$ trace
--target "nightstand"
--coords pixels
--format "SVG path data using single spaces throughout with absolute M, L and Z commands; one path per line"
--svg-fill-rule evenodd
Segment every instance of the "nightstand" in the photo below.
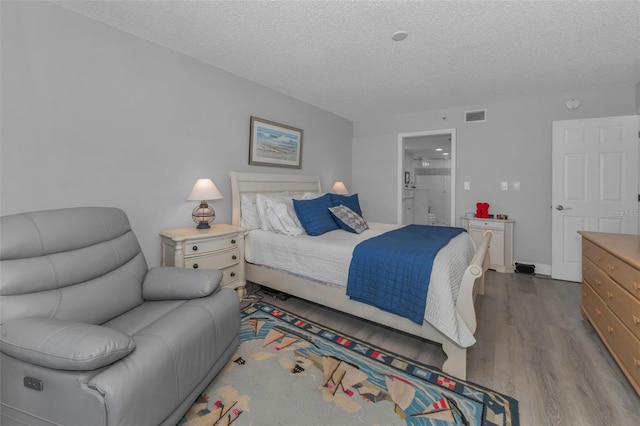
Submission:
M 507 273 L 514 272 L 513 253 L 513 235 L 514 221 L 509 219 L 505 220 L 482 218 L 474 218 L 462 217 L 462 227 L 467 230 L 477 246 L 479 244 L 486 230 L 490 230 L 493 234 L 490 242 L 489 249 L 490 264 L 489 268 L 498 272 Z
M 222 286 L 235 289 L 242 300 L 244 293 L 245 284 L 244 263 L 244 228 L 226 224 L 213 224 L 210 229 L 183 228 L 164 231 L 160 232 L 161 240 L 161 265 L 189 268 L 218 269 L 223 272 Z

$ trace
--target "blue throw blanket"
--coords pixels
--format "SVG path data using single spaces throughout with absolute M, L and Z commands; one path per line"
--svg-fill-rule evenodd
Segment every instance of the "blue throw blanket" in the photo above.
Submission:
M 364 241 L 355 247 L 350 266 L 347 287 L 347 295 L 352 299 L 375 306 L 383 310 L 405 317 L 418 324 L 423 324 L 427 295 L 433 262 L 438 251 L 457 235 L 464 232 L 463 228 L 419 225 L 409 225 Z

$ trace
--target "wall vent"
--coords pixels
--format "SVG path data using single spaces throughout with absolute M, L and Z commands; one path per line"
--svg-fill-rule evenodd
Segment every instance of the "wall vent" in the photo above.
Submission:
M 486 120 L 486 109 L 481 110 L 466 111 L 465 114 L 465 121 L 466 123 L 475 122 L 485 122 Z

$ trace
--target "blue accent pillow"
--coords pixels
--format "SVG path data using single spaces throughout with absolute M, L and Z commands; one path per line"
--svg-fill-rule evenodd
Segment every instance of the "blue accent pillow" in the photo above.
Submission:
M 299 200 L 293 199 L 294 208 L 300 222 L 308 235 L 315 236 L 321 235 L 327 232 L 340 229 L 338 225 L 334 220 L 332 215 L 329 209 L 332 205 L 330 194 L 322 195 L 324 196 L 309 200 Z
M 332 205 L 330 206 L 333 207 L 343 205 L 347 207 L 360 216 L 362 216 L 362 212 L 359 203 L 358 194 L 354 194 L 349 196 L 342 195 L 330 193 Z

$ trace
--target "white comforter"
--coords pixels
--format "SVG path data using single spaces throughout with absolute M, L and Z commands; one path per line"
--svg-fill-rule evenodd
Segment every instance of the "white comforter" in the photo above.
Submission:
M 349 268 L 354 247 L 360 242 L 402 226 L 369 222 L 370 229 L 359 235 L 341 230 L 332 231 L 319 236 L 300 235 L 295 237 L 257 229 L 249 232 L 245 239 L 245 258 L 247 262 L 270 267 L 325 283 L 346 288 Z M 433 265 L 424 319 L 445 335 L 464 348 L 475 344 L 475 338 L 456 310 L 455 306 L 462 277 L 475 252 L 475 246 L 466 232 L 457 236 L 438 252 Z

